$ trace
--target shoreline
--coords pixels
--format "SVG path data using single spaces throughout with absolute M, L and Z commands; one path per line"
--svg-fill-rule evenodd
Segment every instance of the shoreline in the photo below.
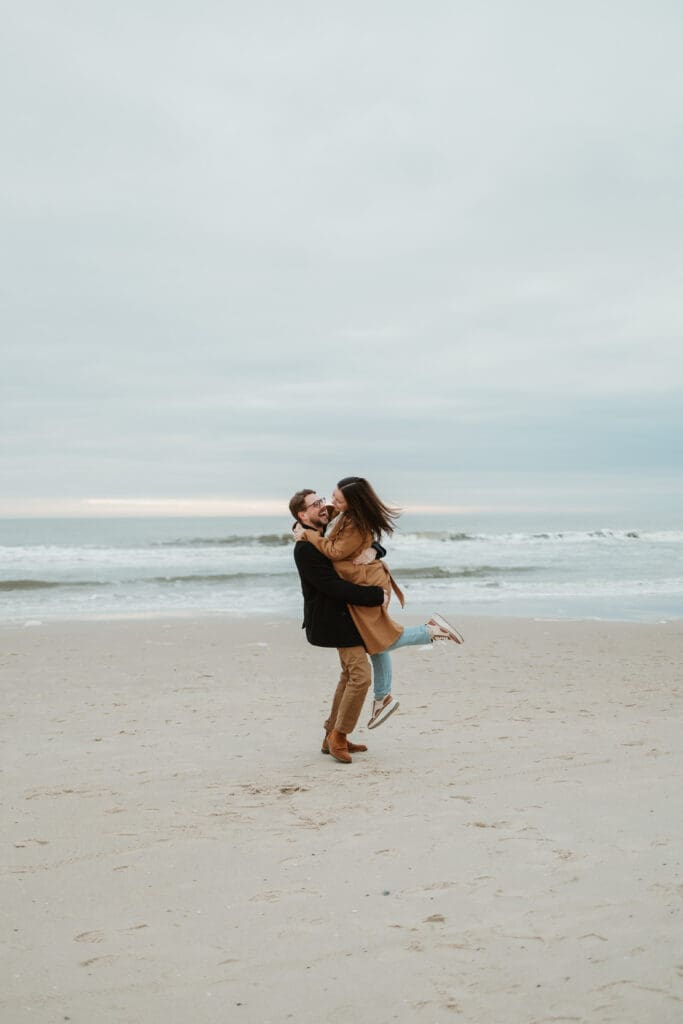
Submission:
M 64 626 L 93 623 L 93 624 L 180 621 L 224 622 L 231 625 L 237 625 L 253 619 L 276 625 L 287 625 L 298 621 L 300 626 L 303 612 L 303 608 L 299 613 L 293 612 L 289 615 L 269 611 L 237 613 L 233 612 L 176 610 L 92 614 L 88 615 L 54 616 L 23 615 L 12 619 L 0 619 L 0 631 L 42 626 Z M 466 622 L 470 621 L 495 623 L 501 621 L 548 623 L 595 623 L 608 625 L 641 626 L 675 625 L 683 623 L 683 615 L 648 619 L 632 618 L 609 618 L 587 615 L 568 616 L 501 613 L 487 615 L 474 613 L 463 614 L 451 611 L 440 612 L 451 621 Z M 422 610 L 396 619 L 403 627 L 423 622 L 435 609 L 426 605 Z

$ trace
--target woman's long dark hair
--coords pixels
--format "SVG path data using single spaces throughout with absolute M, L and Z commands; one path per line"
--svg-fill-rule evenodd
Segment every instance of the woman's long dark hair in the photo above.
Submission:
M 385 505 L 365 478 L 350 476 L 340 480 L 337 485 L 348 505 L 346 515 L 362 533 L 370 533 L 374 540 L 380 541 L 382 533 L 389 535 L 393 534 L 396 521 L 402 510 Z

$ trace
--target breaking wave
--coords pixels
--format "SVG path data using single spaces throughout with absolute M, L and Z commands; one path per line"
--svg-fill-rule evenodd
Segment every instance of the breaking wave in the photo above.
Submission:
M 40 590 L 45 589 L 51 589 L 60 587 L 81 588 L 105 587 L 110 584 L 98 581 L 53 581 L 38 579 L 16 579 L 14 580 L 0 580 L 0 592 Z
M 446 569 L 439 566 L 432 566 L 412 568 L 403 568 L 391 569 L 398 582 L 402 579 L 470 579 L 485 578 L 502 574 L 519 574 L 539 571 L 540 567 L 536 566 L 499 566 L 484 565 L 454 569 Z
M 293 543 L 293 536 L 289 533 L 274 533 L 272 534 L 244 535 L 228 535 L 224 537 L 198 537 L 187 539 L 178 539 L 160 542 L 153 546 L 190 548 L 203 547 L 242 547 L 246 546 L 283 547 Z

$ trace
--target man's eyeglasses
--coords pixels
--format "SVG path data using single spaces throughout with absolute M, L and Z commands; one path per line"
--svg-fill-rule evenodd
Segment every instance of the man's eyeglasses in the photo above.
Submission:
M 326 498 L 320 498 L 313 501 L 309 504 L 305 506 L 305 510 L 316 508 L 320 508 L 328 503 Z

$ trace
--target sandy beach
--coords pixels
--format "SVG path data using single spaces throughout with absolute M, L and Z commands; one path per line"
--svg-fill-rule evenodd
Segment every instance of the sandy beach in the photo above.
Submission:
M 356 732 L 371 748 L 345 767 L 320 753 L 321 726 L 337 675 L 336 653 L 309 647 L 296 622 L 165 618 L 2 627 L 3 961 L 0 1018 L 9 1023 L 145 1024 L 417 1022 L 674 1024 L 683 1020 L 683 945 L 681 677 L 683 622 L 656 625 L 456 618 L 467 640 L 463 648 L 405 649 L 394 656 L 394 688 L 402 707 L 380 730 Z

